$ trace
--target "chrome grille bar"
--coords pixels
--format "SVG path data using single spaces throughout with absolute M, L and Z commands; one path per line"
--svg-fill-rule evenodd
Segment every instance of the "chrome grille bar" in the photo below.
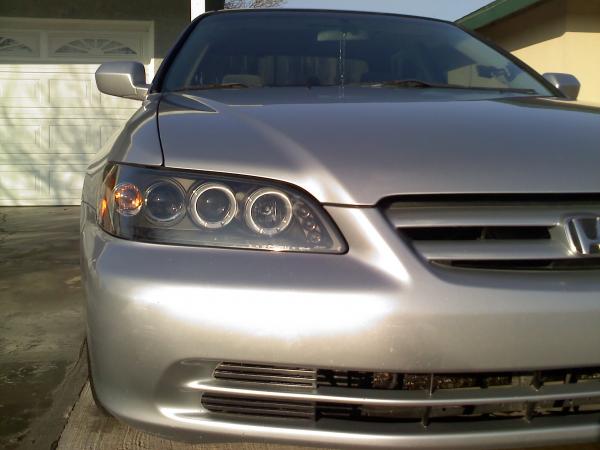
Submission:
M 316 370 L 302 368 L 265 366 L 259 365 L 224 362 L 218 365 L 213 374 L 215 379 L 242 382 L 250 382 L 260 384 L 289 386 L 289 387 L 312 388 L 316 387 Z
M 584 211 L 595 210 L 600 211 L 600 204 L 592 205 L 588 204 L 575 207 L 571 204 L 549 205 L 525 205 L 521 204 L 503 205 L 481 205 L 463 204 L 428 206 L 404 206 L 400 204 L 394 204 L 386 212 L 389 219 L 396 228 L 409 227 L 469 226 L 478 226 L 483 224 L 487 226 L 546 226 L 550 227 L 560 225 L 565 214 L 574 215 Z
M 523 255 L 528 260 L 552 260 L 568 258 L 571 254 L 567 245 L 561 242 L 545 242 L 541 240 L 513 240 L 491 241 L 479 240 L 477 241 L 424 241 L 414 242 L 414 248 L 428 260 L 443 261 L 452 261 L 457 260 L 466 261 L 491 260 L 502 261 L 513 260 Z

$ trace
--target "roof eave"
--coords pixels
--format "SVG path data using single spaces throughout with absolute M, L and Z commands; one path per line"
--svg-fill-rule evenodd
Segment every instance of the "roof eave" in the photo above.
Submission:
M 478 29 L 514 14 L 524 9 L 539 3 L 545 0 L 497 0 L 457 20 L 456 23 L 468 29 L 474 30 Z

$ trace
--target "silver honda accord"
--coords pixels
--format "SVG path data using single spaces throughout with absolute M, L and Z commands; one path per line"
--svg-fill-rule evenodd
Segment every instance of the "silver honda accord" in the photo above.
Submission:
M 143 65 L 121 61 L 102 65 L 95 75 L 99 89 L 106 94 L 142 100 L 140 109 L 96 157 L 86 175 L 82 204 L 82 270 L 87 295 L 89 355 L 93 393 L 100 408 L 136 427 L 172 438 L 197 442 L 249 440 L 344 447 L 434 449 L 526 446 L 593 441 L 600 437 L 600 109 L 575 101 L 580 87 L 575 77 L 556 73 L 543 77 L 512 56 L 449 22 L 388 14 L 291 9 L 226 11 L 202 15 L 189 26 L 163 63 L 151 85 L 146 85 Z

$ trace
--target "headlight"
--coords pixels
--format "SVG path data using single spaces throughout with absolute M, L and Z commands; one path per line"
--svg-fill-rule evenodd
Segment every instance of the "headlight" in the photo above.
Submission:
M 146 191 L 144 199 L 145 203 L 146 214 L 149 220 L 157 223 L 166 224 L 170 224 L 176 222 L 184 216 L 185 212 L 185 193 L 182 187 L 178 183 L 171 181 L 162 180 L 151 185 Z
M 237 201 L 234 193 L 230 187 L 220 183 L 209 182 L 198 186 L 191 195 L 190 204 L 190 211 L 192 219 L 201 227 L 211 229 L 216 229 L 225 227 L 234 219 L 238 211 Z
M 279 190 L 270 188 L 263 188 L 254 192 L 248 197 L 245 207 L 245 221 L 249 228 L 259 234 L 263 234 L 269 236 L 274 236 L 284 231 L 290 224 L 292 220 L 292 204 L 288 195 Z
M 106 168 L 98 205 L 98 222 L 105 231 L 120 238 L 155 243 L 304 252 L 343 253 L 348 249 L 339 232 L 320 205 L 306 194 L 278 183 L 231 176 L 221 176 L 164 169 L 150 169 L 127 165 L 115 164 Z

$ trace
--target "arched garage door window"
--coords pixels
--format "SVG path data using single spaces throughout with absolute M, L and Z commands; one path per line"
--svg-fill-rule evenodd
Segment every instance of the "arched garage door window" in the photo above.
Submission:
M 0 18 L 0 115 L 0 205 L 46 205 L 79 203 L 83 174 L 92 157 L 99 149 L 139 106 L 138 102 L 101 95 L 95 86 L 94 73 L 99 63 L 110 60 L 133 59 L 143 62 L 151 72 L 151 58 L 153 50 L 152 23 L 145 22 L 53 20 Z

